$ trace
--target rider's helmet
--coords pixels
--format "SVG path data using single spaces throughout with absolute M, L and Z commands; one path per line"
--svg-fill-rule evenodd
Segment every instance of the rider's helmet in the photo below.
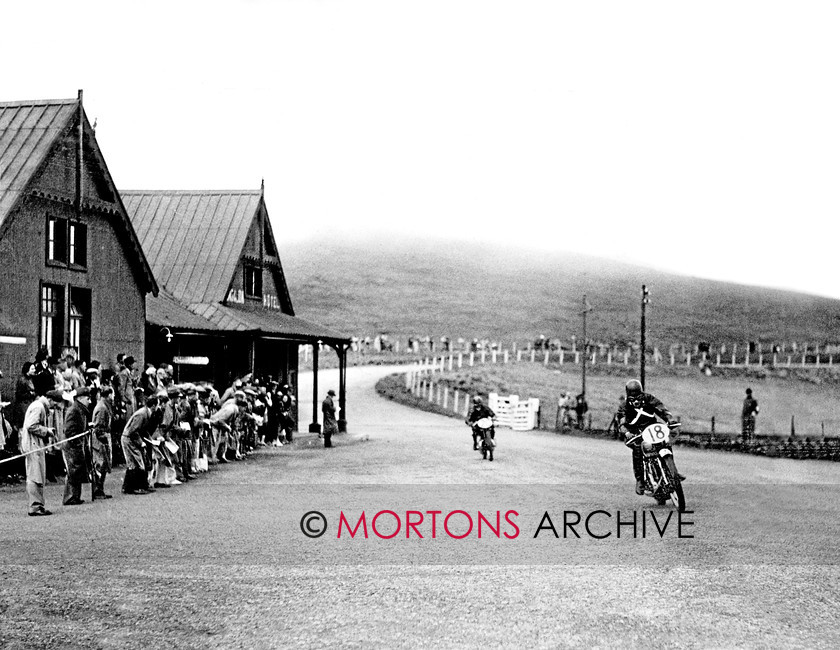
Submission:
M 627 400 L 634 408 L 638 408 L 642 403 L 643 390 L 640 381 L 633 379 L 627 382 L 625 386 L 625 391 L 627 396 Z
M 473 403 L 477 405 L 481 404 L 482 402 L 482 398 L 479 396 L 475 396 L 473 399 Z

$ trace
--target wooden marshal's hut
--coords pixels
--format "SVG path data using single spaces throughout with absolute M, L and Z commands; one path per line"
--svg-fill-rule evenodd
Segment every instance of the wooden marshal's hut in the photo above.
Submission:
M 142 359 L 145 343 L 146 294 L 157 295 L 157 285 L 84 110 L 81 90 L 76 99 L 6 102 L 0 103 L 0 260 L 3 266 L 0 287 L 0 357 L 4 374 L 3 397 L 12 395 L 12 387 L 24 361 L 32 361 L 42 345 L 55 357 L 71 350 L 83 360 L 99 359 L 106 368 L 120 351 Z
M 235 378 L 250 373 L 272 377 L 297 391 L 298 345 L 311 343 L 317 352 L 320 343 L 334 348 L 339 358 L 339 426 L 346 430 L 346 355 L 351 338 L 295 316 L 264 198 L 263 188 L 251 191 L 122 191 L 123 200 L 162 291 L 147 301 L 146 358 L 153 363 L 173 363 L 178 381 L 212 381 L 222 392 Z M 311 432 L 320 430 L 317 419 L 320 409 L 317 381 L 318 364 L 316 355 Z

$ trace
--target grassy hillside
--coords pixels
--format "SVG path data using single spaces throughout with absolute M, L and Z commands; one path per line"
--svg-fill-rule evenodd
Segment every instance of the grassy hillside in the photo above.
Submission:
M 565 339 L 581 333 L 580 309 L 583 292 L 595 310 L 588 317 L 588 336 L 600 342 L 638 341 L 641 284 L 647 284 L 652 295 L 648 310 L 648 339 L 654 344 L 710 342 L 714 345 L 738 343 L 740 348 L 746 341 L 827 343 L 840 340 L 840 301 L 785 291 L 732 284 L 670 274 L 588 256 L 516 250 L 460 243 L 392 241 L 334 241 L 281 246 L 280 251 L 297 315 L 361 336 L 385 332 L 401 336 L 457 336 L 526 341 L 541 334 Z

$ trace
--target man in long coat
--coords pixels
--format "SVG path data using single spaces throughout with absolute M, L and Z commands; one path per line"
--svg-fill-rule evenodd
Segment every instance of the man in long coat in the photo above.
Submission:
M 125 357 L 115 379 L 115 395 L 114 400 L 117 410 L 123 411 L 127 420 L 139 406 L 135 398 L 135 390 L 137 387 L 137 383 L 134 378 L 133 371 L 135 362 L 134 357 L 129 355 Z
M 122 491 L 127 494 L 148 494 L 148 484 L 146 454 L 144 439 L 149 437 L 153 434 L 159 423 L 156 413 L 159 407 L 159 400 L 157 396 L 151 396 L 146 399 L 145 406 L 136 410 L 131 416 L 125 426 L 121 440 L 121 445 L 126 461 L 126 471 Z
M 338 433 L 338 427 L 336 417 L 336 409 L 333 400 L 335 396 L 335 391 L 330 388 L 322 404 L 323 422 L 323 426 L 324 448 L 332 447 L 331 439 L 332 435 Z
M 29 504 L 29 516 L 38 516 L 51 515 L 50 511 L 45 509 L 44 496 L 44 484 L 46 480 L 46 461 L 44 448 L 50 441 L 54 434 L 54 430 L 47 426 L 49 411 L 63 400 L 62 393 L 56 390 L 52 390 L 40 396 L 29 405 L 25 414 L 23 425 L 20 434 L 20 447 L 21 453 L 29 454 L 25 457 L 26 473 L 26 485 Z
M 66 439 L 62 450 L 67 470 L 63 503 L 65 506 L 81 504 L 85 502 L 81 498 L 82 486 L 87 474 L 87 467 L 85 455 L 86 436 L 76 437 L 86 431 L 89 416 L 90 392 L 86 386 L 81 386 L 75 390 L 74 401 L 65 411 L 65 425 L 64 432 Z
M 93 430 L 92 447 L 92 453 L 94 469 L 94 479 L 93 498 L 108 499 L 112 496 L 105 493 L 104 484 L 106 476 L 112 469 L 112 450 L 111 429 L 114 416 L 112 402 L 113 391 L 111 387 L 105 386 L 101 388 L 100 397 L 93 411 L 91 426 Z

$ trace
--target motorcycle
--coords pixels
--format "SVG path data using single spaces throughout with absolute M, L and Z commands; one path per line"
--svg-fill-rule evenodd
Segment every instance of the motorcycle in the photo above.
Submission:
M 636 435 L 629 434 L 625 444 L 631 448 L 641 446 L 644 471 L 645 492 L 650 493 L 659 505 L 664 505 L 669 499 L 679 512 L 685 512 L 686 504 L 681 479 L 676 467 L 670 442 L 671 429 L 680 426 L 679 422 L 669 426 L 661 423 L 655 423 L 648 426 L 640 433 Z
M 494 460 L 493 455 L 496 444 L 494 438 L 494 423 L 491 417 L 483 417 L 472 424 L 472 434 L 475 450 L 481 450 L 483 459 L 488 459 L 488 454 L 490 462 Z M 480 449 L 478 445 L 479 439 L 481 442 Z

